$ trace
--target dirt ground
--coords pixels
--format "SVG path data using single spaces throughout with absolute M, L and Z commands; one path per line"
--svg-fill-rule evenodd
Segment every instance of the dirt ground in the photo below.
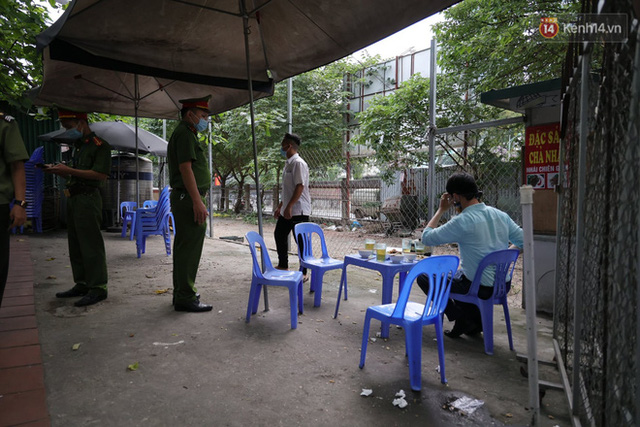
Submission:
M 522 365 L 509 349 L 501 309 L 495 315 L 495 356 L 484 354 L 482 337 L 445 338 L 447 385 L 440 384 L 434 327 L 423 328 L 423 392 L 411 392 L 403 331 L 392 327 L 390 338 L 369 343 L 365 368 L 358 369 L 364 314 L 367 306 L 380 304 L 381 278 L 374 272 L 349 266 L 349 300 L 341 302 L 339 318 L 333 319 L 340 276 L 339 270 L 325 274 L 322 305 L 316 309 L 306 287 L 304 309 L 297 330 L 290 330 L 287 289 L 269 288 L 270 311 L 263 312 L 264 304 L 248 324 L 244 321 L 251 275 L 250 254 L 247 245 L 218 239 L 222 236 L 241 235 L 256 227 L 238 220 L 215 218 L 213 239 L 206 240 L 198 277 L 198 287 L 202 301 L 213 305 L 212 313 L 178 313 L 171 308 L 172 258 L 165 255 L 162 239 L 158 236 L 147 239 L 147 252 L 138 260 L 135 243 L 120 237 L 119 233 L 105 233 L 109 270 L 109 299 L 89 308 L 75 308 L 72 300 L 57 300 L 53 294 L 73 286 L 65 230 L 28 236 L 34 265 L 37 317 L 44 364 L 48 404 L 53 426 L 105 425 L 114 426 L 178 426 L 311 425 L 325 426 L 418 425 L 527 425 L 530 421 L 527 379 L 520 374 Z M 549 390 L 543 399 L 540 426 L 570 425 L 564 392 Z M 526 352 L 525 317 L 516 297 L 511 310 L 515 350 Z M 552 360 L 551 321 L 539 318 L 539 359 Z M 449 403 L 464 395 L 485 403 L 471 415 L 447 408 Z M 556 369 L 540 365 L 540 378 L 554 382 L 561 382 Z M 401 409 L 392 405 L 395 394 L 403 389 L 409 406 Z M 264 225 L 267 244 L 273 249 L 272 225 Z M 360 396 L 362 389 L 373 389 L 371 397 Z M 374 336 L 379 324 L 374 321 L 371 329 Z

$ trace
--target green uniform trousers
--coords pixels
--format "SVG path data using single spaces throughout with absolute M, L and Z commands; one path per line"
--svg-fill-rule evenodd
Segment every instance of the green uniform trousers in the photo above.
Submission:
M 175 221 L 175 236 L 173 252 L 173 290 L 175 303 L 184 303 L 196 300 L 196 292 L 195 281 L 201 257 L 206 231 L 206 222 L 199 226 L 194 220 L 193 201 L 187 192 L 173 189 L 170 196 L 171 208 Z
M 70 259 L 76 290 L 87 291 L 92 294 L 106 294 L 108 278 L 105 247 L 101 231 L 102 211 L 102 200 L 98 189 L 90 194 L 79 194 L 67 199 L 67 214 L 68 242 Z

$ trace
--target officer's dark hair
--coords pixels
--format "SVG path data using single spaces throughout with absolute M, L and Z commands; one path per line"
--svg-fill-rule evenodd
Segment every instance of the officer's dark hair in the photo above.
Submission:
M 465 172 L 456 172 L 447 180 L 446 189 L 447 193 L 452 194 L 459 194 L 467 200 L 471 200 L 474 198 L 481 198 L 483 194 L 478 188 L 473 176 Z
M 282 139 L 287 140 L 293 142 L 298 146 L 302 145 L 301 144 L 301 140 L 300 137 L 296 134 L 285 133 L 284 138 Z
M 196 108 L 182 108 L 181 111 L 181 118 L 184 118 L 189 111 L 192 110 L 196 110 Z

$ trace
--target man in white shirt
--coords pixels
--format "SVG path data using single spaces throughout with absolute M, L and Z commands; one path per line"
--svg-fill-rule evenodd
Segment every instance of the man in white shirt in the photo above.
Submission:
M 281 143 L 281 154 L 287 158 L 283 171 L 282 180 L 282 200 L 273 213 L 277 221 L 274 234 L 278 256 L 278 264 L 276 268 L 283 270 L 288 270 L 288 234 L 292 232 L 296 224 L 309 221 L 309 216 L 311 212 L 311 201 L 309 189 L 309 169 L 307 163 L 298 155 L 298 150 L 301 143 L 300 137 L 294 134 L 286 133 Z M 302 271 L 306 277 L 306 269 Z

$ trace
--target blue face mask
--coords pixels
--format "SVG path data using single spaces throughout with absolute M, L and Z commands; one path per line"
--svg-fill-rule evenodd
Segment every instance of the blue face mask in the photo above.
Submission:
M 290 147 L 289 145 L 286 150 L 282 148 L 280 150 L 281 155 L 283 158 L 287 158 L 287 152 Z
M 208 125 L 208 121 L 202 118 L 201 117 L 199 121 L 195 126 L 195 127 L 198 132 L 202 132 L 207 129 Z
M 73 139 L 73 140 L 82 138 L 83 134 L 83 133 L 76 128 L 73 128 L 68 130 L 60 137 L 64 137 L 66 139 Z

